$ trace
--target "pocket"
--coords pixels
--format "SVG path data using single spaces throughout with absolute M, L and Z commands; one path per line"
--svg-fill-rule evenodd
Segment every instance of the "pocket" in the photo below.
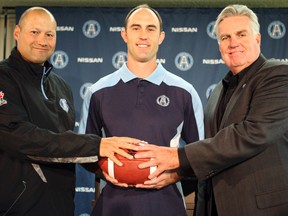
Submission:
M 256 196 L 256 200 L 258 208 L 262 209 L 266 208 L 273 207 L 281 205 L 286 204 L 288 203 L 288 188 L 286 188 L 282 190 L 258 194 Z

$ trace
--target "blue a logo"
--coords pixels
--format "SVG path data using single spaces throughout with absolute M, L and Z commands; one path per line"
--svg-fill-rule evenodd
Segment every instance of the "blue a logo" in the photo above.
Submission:
M 213 39 L 217 39 L 217 37 L 214 31 L 213 31 L 215 23 L 215 21 L 213 21 L 209 23 L 206 29 L 206 31 L 209 37 Z
M 127 60 L 127 53 L 122 51 L 119 52 L 116 53 L 116 55 L 115 53 L 112 59 L 112 63 L 114 67 L 114 68 L 119 69 Z
M 82 28 L 83 34 L 88 38 L 94 38 L 99 34 L 101 30 L 101 26 L 100 25 L 97 21 L 93 20 L 90 20 L 85 22 Z
M 178 54 L 175 59 L 175 64 L 178 69 L 182 71 L 186 71 L 190 69 L 193 65 L 194 61 L 192 56 L 188 53 L 186 52 L 182 52 Z
M 162 95 L 158 97 L 157 97 L 156 101 L 158 105 L 162 106 L 163 107 L 167 107 L 169 105 L 170 101 L 170 100 L 167 96 L 163 95 Z
M 275 21 L 270 23 L 267 30 L 270 37 L 274 39 L 279 39 L 283 37 L 284 37 L 284 36 L 286 32 L 286 28 L 284 24 L 280 21 Z
M 51 63 L 54 67 L 54 68 L 58 69 L 62 69 L 67 66 L 68 62 L 69 62 L 69 58 L 67 54 L 63 51 L 55 51 L 51 57 L 50 58 Z
M 81 86 L 80 91 L 80 96 L 83 100 L 85 98 L 88 88 L 93 84 L 91 83 L 85 83 Z

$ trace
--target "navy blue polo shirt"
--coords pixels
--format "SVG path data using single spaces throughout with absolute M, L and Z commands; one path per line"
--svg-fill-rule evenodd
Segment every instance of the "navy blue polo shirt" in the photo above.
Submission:
M 145 79 L 139 78 L 129 70 L 125 63 L 121 68 L 113 73 L 102 78 L 90 87 L 84 100 L 80 125 L 80 133 L 91 133 L 106 137 L 117 136 L 126 136 L 140 139 L 156 145 L 176 147 L 183 143 L 188 143 L 202 139 L 204 135 L 203 118 L 203 110 L 200 98 L 192 85 L 181 78 L 169 72 L 160 64 L 150 76 Z M 103 190 L 94 211 L 100 215 L 136 215 L 138 216 L 157 215 L 173 216 L 186 214 L 183 202 L 182 192 L 180 184 L 173 184 L 159 190 L 153 190 L 130 188 L 122 188 L 107 184 Z M 165 208 L 159 208 L 162 202 Z M 131 211 L 127 214 L 126 207 Z

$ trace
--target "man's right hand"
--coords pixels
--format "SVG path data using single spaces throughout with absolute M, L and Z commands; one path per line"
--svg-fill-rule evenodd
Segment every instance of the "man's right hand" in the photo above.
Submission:
M 110 158 L 113 162 L 122 167 L 122 163 L 115 157 L 115 153 L 116 153 L 124 157 L 129 159 L 133 159 L 133 156 L 129 154 L 124 149 L 128 149 L 136 151 L 139 149 L 138 143 L 139 145 L 140 140 L 132 138 L 126 137 L 110 137 L 106 138 L 102 138 L 100 144 L 100 156 L 102 157 L 106 157 Z

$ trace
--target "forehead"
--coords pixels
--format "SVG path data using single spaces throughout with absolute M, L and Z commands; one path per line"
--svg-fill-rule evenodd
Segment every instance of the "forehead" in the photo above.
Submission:
M 227 17 L 222 20 L 219 25 L 219 32 L 220 34 L 223 33 L 233 32 L 241 30 L 249 30 L 250 28 L 250 19 L 246 16 L 230 16 L 232 17 Z
M 140 8 L 133 12 L 130 16 L 127 23 L 129 27 L 129 25 L 144 23 L 152 24 L 156 26 L 159 26 L 160 24 L 158 19 L 155 13 L 149 9 L 145 8 Z
M 56 23 L 53 17 L 52 17 L 47 13 L 43 11 L 38 10 L 36 11 L 32 11 L 26 14 L 25 16 L 19 24 L 23 27 L 34 28 L 39 28 L 51 30 L 55 30 L 56 28 Z

